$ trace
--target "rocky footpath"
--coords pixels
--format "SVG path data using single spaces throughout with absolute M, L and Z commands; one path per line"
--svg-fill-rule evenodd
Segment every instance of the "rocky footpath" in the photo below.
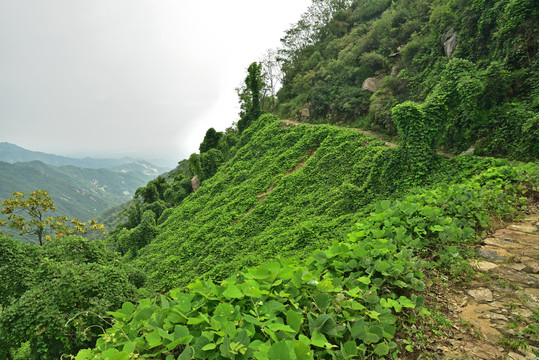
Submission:
M 473 261 L 472 265 L 477 270 L 472 282 L 460 284 L 460 288 L 450 288 L 442 299 L 447 305 L 447 316 L 454 325 L 444 333 L 441 343 L 437 341 L 436 348 L 432 349 L 434 358 L 445 359 L 482 359 L 486 360 L 505 359 L 539 359 L 539 214 L 536 213 L 496 231 L 484 239 L 478 250 L 478 259 Z

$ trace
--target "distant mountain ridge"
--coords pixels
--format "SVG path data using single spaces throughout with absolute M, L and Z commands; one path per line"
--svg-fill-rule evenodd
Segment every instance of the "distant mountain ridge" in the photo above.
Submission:
M 96 217 L 105 210 L 131 200 L 136 190 L 169 169 L 156 166 L 145 161 L 135 160 L 129 158 L 119 159 L 77 159 L 27 150 L 16 145 L 3 142 L 0 145 L 0 205 L 4 199 L 12 197 L 14 191 L 28 193 L 35 190 L 42 189 L 47 190 L 56 205 L 58 215 L 65 215 L 85 221 Z M 98 164 L 103 167 L 97 169 Z
M 2 161 L 13 164 L 19 162 L 27 162 L 37 160 L 47 164 L 56 166 L 69 165 L 85 168 L 113 168 L 130 163 L 140 161 L 136 159 L 128 157 L 126 157 L 119 159 L 100 159 L 85 157 L 87 158 L 75 158 L 35 151 L 28 150 L 14 144 L 6 142 L 0 142 L 0 161 Z
M 60 213 L 85 220 L 96 216 L 104 210 L 129 200 L 134 194 L 137 188 L 142 186 L 159 175 L 157 169 L 151 167 L 146 163 L 133 163 L 113 169 L 101 169 L 81 168 L 69 165 L 59 167 L 46 164 L 40 161 L 10 163 L 0 161 L 0 201 L 11 197 L 14 191 L 28 192 L 39 189 L 46 189 L 52 197 Z

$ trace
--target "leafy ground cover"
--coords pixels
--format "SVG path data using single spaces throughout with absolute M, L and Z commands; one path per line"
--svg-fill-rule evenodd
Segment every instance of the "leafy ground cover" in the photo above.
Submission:
M 144 299 L 136 305 L 126 301 L 120 310 L 108 313 L 114 318 L 114 325 L 101 336 L 94 349 L 81 350 L 75 359 L 129 359 L 135 357 L 177 359 L 297 359 L 396 358 L 399 353 L 414 350 L 411 340 L 402 331 L 408 326 L 420 323 L 432 315 L 421 294 L 425 287 L 424 274 L 432 270 L 457 271 L 463 266 L 462 254 L 493 221 L 513 217 L 526 206 L 527 196 L 537 194 L 539 181 L 539 167 L 531 163 L 493 167 L 457 184 L 419 190 L 400 200 L 384 200 L 377 202 L 370 214 L 362 219 L 344 241 L 336 241 L 328 248 L 316 252 L 303 261 L 293 260 L 280 260 L 241 271 L 218 284 L 210 280 L 197 280 L 184 289 L 175 289 L 157 299 Z
M 416 170 L 402 160 L 402 152 L 385 146 L 378 140 L 349 129 L 344 129 L 329 125 L 313 126 L 286 126 L 275 117 L 266 115 L 244 132 L 239 149 L 231 160 L 222 165 L 214 176 L 206 180 L 203 186 L 174 209 L 158 229 L 158 236 L 148 245 L 139 251 L 139 257 L 134 261 L 149 277 L 156 287 L 165 290 L 192 282 L 203 275 L 215 279 L 224 279 L 237 270 L 279 257 L 287 258 L 292 257 L 304 258 L 317 249 L 327 246 L 336 240 L 341 240 L 357 220 L 372 210 L 372 204 L 377 200 L 401 197 L 419 183 L 451 183 L 470 176 L 475 172 L 505 161 L 467 157 L 445 160 L 439 157 L 430 162 L 431 170 L 428 174 L 418 177 Z

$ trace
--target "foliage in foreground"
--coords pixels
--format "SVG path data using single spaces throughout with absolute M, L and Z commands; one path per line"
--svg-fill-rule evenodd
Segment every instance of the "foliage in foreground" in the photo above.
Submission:
M 114 325 L 101 335 L 94 348 L 80 351 L 76 360 L 150 358 L 183 359 L 345 359 L 353 356 L 361 358 L 395 358 L 411 342 L 394 337 L 397 332 L 429 315 L 420 292 L 424 290 L 423 271 L 433 266 L 449 269 L 463 259 L 459 251 L 476 241 L 477 233 L 488 227 L 490 217 L 511 218 L 525 207 L 526 195 L 537 194 L 539 182 L 539 169 L 536 164 L 518 165 L 490 169 L 463 183 L 420 192 L 401 201 L 382 201 L 377 204 L 375 211 L 357 225 L 357 230 L 349 234 L 347 241 L 335 242 L 329 249 L 317 252 L 303 262 L 282 260 L 248 269 L 230 277 L 217 286 L 211 281 L 198 281 L 189 285 L 186 292 L 176 288 L 158 300 L 144 299 L 136 306 L 126 301 L 118 311 L 108 313 L 114 318 Z
M 27 351 L 25 359 L 57 359 L 63 354 L 72 353 L 93 343 L 106 324 L 101 317 L 105 312 L 116 308 L 126 301 L 132 301 L 140 297 L 138 287 L 144 284 L 144 276 L 119 260 L 114 254 L 105 251 L 101 243 L 97 241 L 90 241 L 79 236 L 71 236 L 60 238 L 47 242 L 41 247 L 20 243 L 19 241 L 1 236 L 0 241 L 0 257 L 3 261 L 0 270 L 0 358 L 7 358 L 23 348 Z

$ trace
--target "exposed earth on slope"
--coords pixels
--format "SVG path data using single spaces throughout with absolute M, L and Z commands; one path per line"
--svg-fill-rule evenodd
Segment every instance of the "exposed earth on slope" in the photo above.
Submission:
M 491 234 L 484 238 L 478 250 L 478 259 L 471 264 L 477 270 L 472 281 L 459 287 L 450 287 L 440 298 L 447 310 L 447 316 L 453 324 L 435 344 L 431 350 L 434 358 L 445 359 L 482 359 L 486 360 L 505 359 L 539 359 L 539 341 L 538 337 L 539 325 L 539 213 L 536 208 L 534 213 Z

